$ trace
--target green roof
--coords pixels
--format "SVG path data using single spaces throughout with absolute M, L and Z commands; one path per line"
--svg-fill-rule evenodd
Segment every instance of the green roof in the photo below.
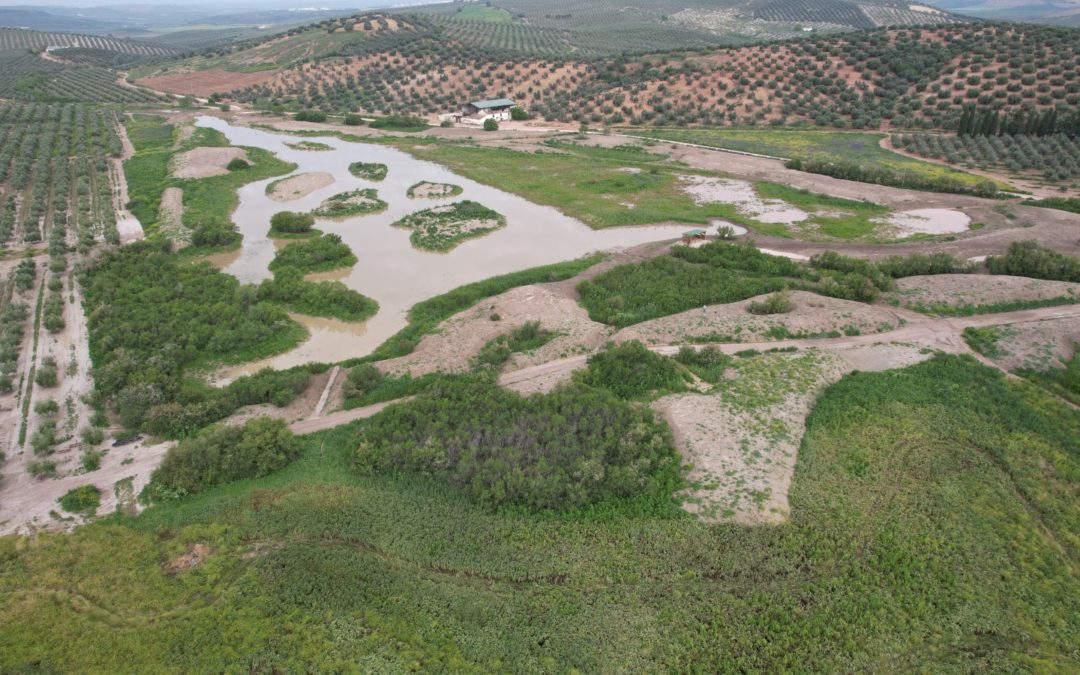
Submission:
M 471 105 L 479 109 L 513 106 L 515 105 L 514 101 L 504 98 L 495 99 L 476 101 L 472 102 Z

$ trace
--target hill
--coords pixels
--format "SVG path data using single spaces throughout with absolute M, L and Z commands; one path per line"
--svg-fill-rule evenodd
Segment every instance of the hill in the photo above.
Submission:
M 431 114 L 455 110 L 464 100 L 509 96 L 543 119 L 569 123 L 655 125 L 769 125 L 812 124 L 839 127 L 954 127 L 962 109 L 971 105 L 1002 110 L 1063 108 L 1080 105 L 1080 31 L 1055 27 L 971 24 L 905 29 L 876 29 L 776 43 L 637 55 L 569 59 L 550 56 L 544 43 L 506 42 L 503 49 L 482 49 L 477 33 L 455 33 L 437 23 L 415 18 L 396 21 L 391 18 L 357 23 L 362 28 L 326 30 L 319 37 L 310 29 L 186 64 L 174 79 L 149 77 L 147 84 L 176 93 L 187 93 L 185 77 L 200 77 L 202 86 L 260 106 L 311 107 L 340 112 Z M 230 70 L 260 70 L 258 80 L 236 90 Z M 283 65 L 302 58 L 310 61 L 292 66 Z M 210 68 L 218 68 L 216 77 L 206 77 Z
M 146 41 L 62 32 L 50 32 L 0 27 L 0 50 L 43 50 L 51 48 L 73 48 L 94 49 L 124 54 L 143 56 L 163 56 L 177 53 L 177 50 L 170 46 Z

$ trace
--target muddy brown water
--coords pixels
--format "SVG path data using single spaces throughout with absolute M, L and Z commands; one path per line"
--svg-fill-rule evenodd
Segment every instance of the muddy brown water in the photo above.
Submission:
M 336 182 L 283 206 L 265 195 L 266 185 L 281 176 L 248 184 L 239 190 L 239 204 L 233 218 L 243 236 L 243 245 L 234 262 L 222 257 L 223 269 L 245 283 L 257 283 L 270 276 L 268 269 L 276 248 L 268 235 L 270 217 L 279 210 L 310 211 L 335 193 L 373 186 L 389 207 L 381 213 L 334 219 L 317 219 L 315 228 L 342 236 L 359 260 L 339 281 L 380 303 L 379 312 L 362 326 L 345 332 L 316 321 L 303 320 L 312 337 L 292 352 L 218 373 L 222 382 L 267 366 L 279 368 L 313 360 L 332 362 L 365 355 L 406 325 L 406 311 L 416 303 L 465 284 L 524 269 L 573 259 L 596 251 L 616 249 L 675 238 L 690 227 L 685 225 L 641 226 L 594 230 L 554 209 L 462 177 L 436 163 L 420 160 L 391 147 L 344 141 L 334 137 L 316 137 L 309 139 L 332 146 L 330 151 L 315 153 L 293 149 L 285 145 L 303 138 L 232 125 L 218 118 L 200 117 L 196 125 L 220 130 L 233 145 L 260 147 L 276 154 L 280 159 L 297 164 L 295 173 L 326 172 L 334 176 Z M 507 227 L 488 235 L 464 242 L 446 254 L 423 251 L 411 247 L 408 230 L 391 227 L 391 223 L 415 211 L 471 198 L 507 217 Z M 419 204 L 406 196 L 408 187 L 422 180 L 460 185 L 464 193 L 453 198 L 425 200 Z M 385 180 L 374 182 L 355 177 L 347 169 L 355 161 L 380 162 L 389 166 Z

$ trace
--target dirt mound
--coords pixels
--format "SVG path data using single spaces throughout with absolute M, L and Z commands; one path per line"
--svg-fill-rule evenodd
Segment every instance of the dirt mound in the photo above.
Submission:
M 519 287 L 484 300 L 442 322 L 435 331 L 423 338 L 412 354 L 377 363 L 382 370 L 397 374 L 409 372 L 416 376 L 435 371 L 458 372 L 468 369 L 470 360 L 488 341 L 529 321 L 539 320 L 542 328 L 560 335 L 531 353 L 513 355 L 508 369 L 515 369 L 596 349 L 609 334 L 610 329 L 589 319 L 586 312 L 573 300 L 556 294 L 544 286 L 529 285 Z
M 1073 295 L 1080 303 L 1080 284 L 1076 283 L 1043 280 L 1003 275 L 953 274 L 949 275 L 915 276 L 896 280 L 896 289 L 887 299 L 892 303 L 910 307 L 931 307 L 935 305 L 945 305 L 953 307 L 965 305 L 985 305 L 1013 301 L 1027 301 L 1047 299 Z
M 171 560 L 163 566 L 166 572 L 174 575 L 198 566 L 207 557 L 213 552 L 206 544 L 197 543 L 188 546 L 188 552 L 177 557 Z
M 273 200 L 279 202 L 287 202 L 302 198 L 315 191 L 333 184 L 335 180 L 332 174 L 324 172 L 314 172 L 295 175 L 273 182 L 268 186 L 267 195 Z
M 614 335 L 614 342 L 639 340 L 646 344 L 675 344 L 691 341 L 750 342 L 806 337 L 821 337 L 876 333 L 896 328 L 899 318 L 887 308 L 821 296 L 807 292 L 797 291 L 790 294 L 795 308 L 787 314 L 765 315 L 750 314 L 747 308 L 753 302 L 763 300 L 764 296 L 724 305 L 707 306 L 629 326 Z
M 243 148 L 229 147 L 198 147 L 176 156 L 174 160 L 172 175 L 177 178 L 186 179 L 196 179 L 228 174 L 227 165 L 234 159 L 238 158 L 246 160 L 246 152 Z

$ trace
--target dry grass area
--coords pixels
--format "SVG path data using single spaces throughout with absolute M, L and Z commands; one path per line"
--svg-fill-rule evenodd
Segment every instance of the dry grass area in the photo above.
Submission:
M 989 305 L 1012 301 L 1034 301 L 1073 295 L 1080 303 L 1080 284 L 1002 275 L 956 274 L 944 275 L 916 276 L 898 279 L 896 283 L 897 289 L 886 298 L 890 303 L 913 307 L 939 305 L 957 306 L 968 305 Z
M 175 178 L 186 179 L 198 179 L 228 174 L 227 164 L 237 158 L 247 160 L 246 152 L 243 148 L 233 147 L 198 147 L 176 156 L 173 161 L 172 174 Z
M 295 175 L 271 183 L 267 188 L 267 195 L 273 200 L 279 202 L 286 202 L 300 199 L 315 191 L 333 184 L 335 180 L 332 174 L 325 172 L 313 172 Z
M 750 314 L 748 308 L 751 303 L 760 302 L 768 296 L 761 296 L 730 304 L 709 306 L 651 320 L 622 329 L 612 338 L 617 342 L 639 340 L 646 344 L 674 344 L 691 341 L 736 342 L 752 342 L 801 337 L 830 336 L 844 334 L 868 334 L 891 330 L 899 324 L 899 317 L 888 308 L 821 296 L 803 291 L 791 292 L 794 309 L 787 314 L 765 315 Z
M 439 370 L 446 372 L 460 372 L 468 369 L 470 360 L 489 341 L 529 321 L 539 320 L 542 329 L 558 333 L 557 337 L 533 352 L 513 355 L 508 369 L 517 369 L 592 350 L 600 346 L 610 333 L 610 328 L 589 319 L 586 312 L 573 299 L 557 294 L 546 286 L 526 285 L 487 299 L 447 319 L 435 331 L 423 338 L 412 354 L 376 363 L 382 370 L 396 374 L 410 372 L 416 376 Z

